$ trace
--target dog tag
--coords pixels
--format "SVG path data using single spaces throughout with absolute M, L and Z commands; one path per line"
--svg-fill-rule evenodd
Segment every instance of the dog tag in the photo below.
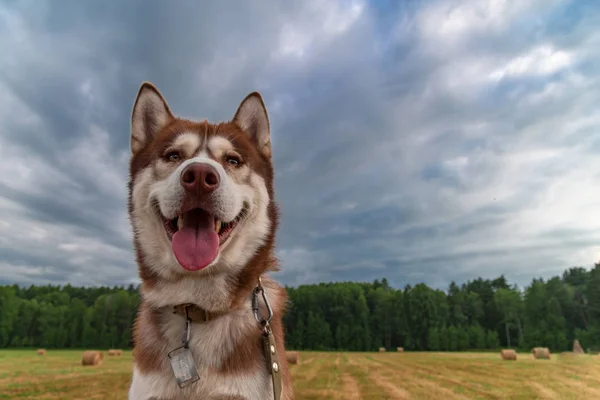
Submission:
M 168 356 L 170 359 L 171 366 L 177 382 L 180 388 L 183 388 L 200 379 L 198 373 L 191 351 L 189 347 L 183 346 L 170 352 Z

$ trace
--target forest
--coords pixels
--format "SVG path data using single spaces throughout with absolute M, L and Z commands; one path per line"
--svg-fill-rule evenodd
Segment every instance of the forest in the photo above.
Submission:
M 368 282 L 339 282 L 287 287 L 290 302 L 285 318 L 286 340 L 288 349 L 307 350 L 373 351 L 382 346 L 391 349 L 399 346 L 416 351 L 454 351 L 496 349 L 503 347 L 527 350 L 536 346 L 549 347 L 553 352 L 570 350 L 574 339 L 578 339 L 586 351 L 600 350 L 600 262 L 591 269 L 573 267 L 550 279 L 535 278 L 525 289 L 509 284 L 503 275 L 493 280 L 478 278 L 459 285 L 452 281 L 446 290 L 433 289 L 424 284 L 394 288 L 384 279 Z M 91 348 L 132 348 L 131 330 L 140 298 L 137 287 L 81 287 L 48 285 L 23 287 L 16 285 L 0 285 L 0 347 Z

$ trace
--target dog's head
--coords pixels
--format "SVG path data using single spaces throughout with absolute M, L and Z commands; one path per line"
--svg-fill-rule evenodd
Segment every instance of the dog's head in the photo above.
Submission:
M 277 213 L 273 197 L 273 171 L 271 159 L 270 132 L 268 116 L 261 95 L 252 92 L 242 101 L 230 122 L 216 123 L 190 121 L 175 117 L 160 92 L 151 83 L 144 83 L 139 90 L 132 112 L 130 147 L 131 153 L 129 191 L 129 213 L 134 232 L 134 241 L 142 280 L 179 278 L 188 274 L 197 275 L 219 273 L 237 274 L 255 257 L 269 257 L 273 244 Z

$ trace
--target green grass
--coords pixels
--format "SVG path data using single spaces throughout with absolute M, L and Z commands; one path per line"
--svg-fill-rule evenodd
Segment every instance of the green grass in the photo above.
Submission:
M 499 354 L 485 353 L 337 353 L 301 352 L 299 364 L 290 366 L 297 399 L 363 399 L 367 400 L 441 398 L 445 400 L 460 399 L 583 399 L 600 398 L 600 356 L 565 357 L 554 354 L 550 360 L 533 360 L 529 353 L 520 353 L 516 362 L 502 361 Z M 126 399 L 131 376 L 131 352 L 125 352 L 122 357 L 105 357 L 103 365 L 95 367 L 81 367 L 81 351 L 65 350 L 49 350 L 46 356 L 37 356 L 34 350 L 0 350 L 0 399 Z

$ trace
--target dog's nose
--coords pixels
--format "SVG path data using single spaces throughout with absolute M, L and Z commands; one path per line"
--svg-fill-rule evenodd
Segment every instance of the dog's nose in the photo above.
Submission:
M 186 167 L 181 174 L 181 183 L 185 190 L 193 194 L 208 194 L 215 190 L 220 184 L 219 176 L 216 170 L 210 165 L 203 163 L 194 163 Z

